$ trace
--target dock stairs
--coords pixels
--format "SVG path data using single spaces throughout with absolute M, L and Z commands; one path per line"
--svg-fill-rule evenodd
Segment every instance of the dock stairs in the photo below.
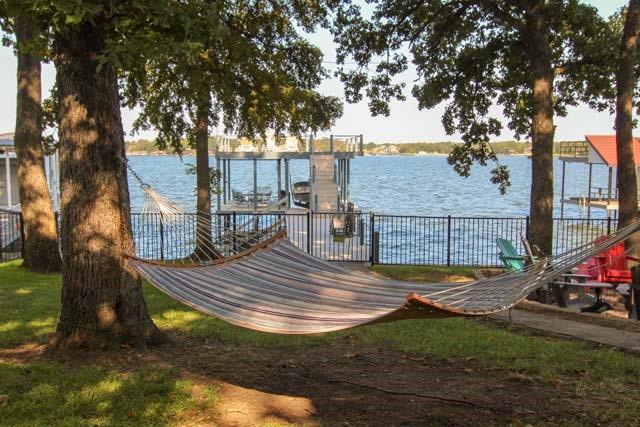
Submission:
M 338 210 L 338 187 L 335 177 L 335 159 L 333 154 L 312 154 L 309 161 L 311 182 L 310 183 L 310 206 L 312 211 L 332 211 L 334 212 Z

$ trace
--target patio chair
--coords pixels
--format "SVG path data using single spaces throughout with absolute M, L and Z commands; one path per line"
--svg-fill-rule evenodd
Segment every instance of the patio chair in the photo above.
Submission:
M 632 273 L 628 263 L 629 260 L 640 262 L 638 258 L 626 255 L 624 241 L 595 256 L 590 266 L 594 267 L 588 271 L 595 277 L 598 282 L 610 283 L 615 286 L 622 284 L 628 284 L 632 283 Z M 608 236 L 602 236 L 595 240 L 596 245 L 608 239 Z
M 526 266 L 526 261 L 528 257 L 518 254 L 516 250 L 511 241 L 501 238 L 496 238 L 496 243 L 498 247 L 499 251 L 498 255 L 500 259 L 503 263 L 505 267 L 508 271 L 516 271 L 521 270 Z
M 233 201 L 237 204 L 244 205 L 249 203 L 249 201 L 245 195 L 240 191 L 236 190 L 232 190 Z

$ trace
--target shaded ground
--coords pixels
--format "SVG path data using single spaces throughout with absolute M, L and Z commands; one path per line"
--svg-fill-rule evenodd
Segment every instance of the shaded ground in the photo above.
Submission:
M 173 335 L 174 344 L 143 353 L 127 350 L 109 354 L 99 353 L 48 354 L 41 345 L 27 345 L 14 349 L 0 351 L 0 362 L 23 365 L 39 361 L 47 361 L 75 367 L 85 364 L 97 365 L 121 372 L 139 369 L 142 365 L 178 369 L 181 376 L 202 387 L 207 386 L 218 390 L 220 402 L 209 416 L 200 415 L 199 423 L 248 426 L 271 422 L 319 425 L 502 425 L 512 423 L 588 423 L 593 412 L 612 408 L 616 403 L 605 396 L 584 398 L 576 395 L 575 384 L 546 384 L 529 376 L 485 366 L 472 358 L 460 359 L 444 359 L 407 354 L 375 346 L 359 347 L 349 335 L 329 345 L 316 345 L 291 351 L 279 349 L 241 348 L 207 340 L 198 340 Z

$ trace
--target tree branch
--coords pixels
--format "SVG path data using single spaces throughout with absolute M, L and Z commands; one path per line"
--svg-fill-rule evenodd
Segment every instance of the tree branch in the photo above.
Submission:
M 519 30 L 523 29 L 524 27 L 523 23 L 519 20 L 515 18 L 508 12 L 501 8 L 495 0 L 476 0 L 477 4 L 484 7 L 488 9 L 493 13 L 496 18 L 500 19 L 504 23 L 509 25 Z

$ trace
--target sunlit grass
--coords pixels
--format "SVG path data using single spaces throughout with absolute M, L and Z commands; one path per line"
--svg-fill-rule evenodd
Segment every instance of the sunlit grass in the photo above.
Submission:
M 93 366 L 85 366 L 69 370 L 68 366 L 40 362 L 22 366 L 0 363 L 0 390 L 5 400 L 0 406 L 0 426 L 34 426 L 38 425 L 57 426 L 87 425 L 92 426 L 156 426 L 177 424 L 183 419 L 211 419 L 216 415 L 215 407 L 220 397 L 215 389 L 208 387 L 195 398 L 191 390 L 193 384 L 180 378 L 179 373 L 171 369 L 144 368 L 132 373 L 122 373 Z
M 473 269 L 466 267 L 427 266 L 386 265 L 376 265 L 371 268 L 372 271 L 394 279 L 399 280 L 423 282 L 454 282 L 474 279 Z

